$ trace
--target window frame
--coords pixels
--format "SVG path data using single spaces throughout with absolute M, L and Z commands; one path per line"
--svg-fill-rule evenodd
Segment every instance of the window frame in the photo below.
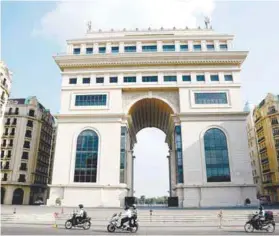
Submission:
M 77 84 L 77 78 L 69 78 L 68 84 L 71 85 Z M 73 82 L 74 81 L 76 82 Z
M 153 44 L 148 45 L 150 44 L 145 44 L 147 45 L 142 45 L 142 52 L 157 52 L 158 50 L 158 48 L 156 44 L 151 45 Z M 155 47 L 155 49 L 151 49 L 145 50 L 144 48 L 146 47 Z
M 192 109 L 202 109 L 207 108 L 205 109 L 212 108 L 231 108 L 231 100 L 230 91 L 228 90 L 208 90 L 194 89 L 190 91 L 190 105 Z M 196 104 L 195 99 L 195 94 L 198 93 L 226 93 L 227 100 L 227 104 Z
M 162 47 L 162 51 L 165 52 L 175 52 L 175 44 L 163 44 Z M 170 45 L 173 49 L 174 50 L 169 50 L 168 48 L 166 51 L 164 47 L 169 47 Z
M 89 84 L 91 83 L 91 78 L 89 77 L 83 77 L 82 80 L 82 84 Z M 88 80 L 88 83 L 87 82 L 85 83 L 85 80 Z
M 75 92 L 71 94 L 70 106 L 69 110 L 73 111 L 82 110 L 108 110 L 110 106 L 110 97 L 108 92 L 105 92 L 100 91 L 96 92 Z M 107 100 L 106 101 L 106 105 L 104 106 L 77 106 L 75 105 L 76 97 L 76 96 L 80 95 L 106 95 Z

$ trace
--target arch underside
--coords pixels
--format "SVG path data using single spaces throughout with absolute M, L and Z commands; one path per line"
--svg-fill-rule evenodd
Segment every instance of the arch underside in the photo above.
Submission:
M 148 127 L 154 127 L 159 129 L 163 131 L 166 135 L 166 141 L 170 146 L 171 139 L 171 135 L 169 135 L 173 132 L 174 126 L 174 122 L 172 117 L 174 113 L 170 106 L 162 100 L 154 98 L 148 98 L 137 101 L 132 107 L 129 112 L 129 118 L 128 123 L 132 138 L 132 146 L 136 141 L 136 134 L 141 130 Z

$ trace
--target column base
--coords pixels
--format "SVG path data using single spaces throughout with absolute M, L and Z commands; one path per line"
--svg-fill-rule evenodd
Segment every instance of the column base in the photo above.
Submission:
M 226 207 L 241 207 L 245 206 L 245 200 L 249 197 L 251 204 L 248 206 L 258 206 L 259 202 L 257 198 L 257 193 L 255 185 L 215 185 L 209 186 L 211 185 L 197 186 L 184 186 L 182 187 L 178 187 L 178 189 L 183 188 L 183 207 L 188 208 Z
M 54 206 L 59 205 L 69 207 L 75 207 L 82 203 L 86 207 L 123 207 L 124 205 L 125 198 L 127 195 L 127 191 L 126 187 L 122 185 L 116 186 L 89 185 L 85 185 L 82 183 L 79 185 L 70 185 L 60 186 L 50 185 L 50 196 L 47 202 L 47 206 Z

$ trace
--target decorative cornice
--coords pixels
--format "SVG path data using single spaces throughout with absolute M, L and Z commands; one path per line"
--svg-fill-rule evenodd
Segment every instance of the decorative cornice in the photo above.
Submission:
M 100 54 L 84 55 L 86 54 L 74 55 L 70 54 L 53 56 L 55 60 L 60 69 L 62 70 L 66 68 L 80 68 L 122 66 L 140 66 L 163 65 L 212 65 L 216 64 L 229 65 L 237 65 L 239 66 L 243 63 L 247 56 L 248 52 L 244 51 L 241 52 L 237 51 L 230 51 L 222 52 L 217 52 L 174 52 L 138 53 L 130 53 L 108 54 Z
M 91 123 L 121 123 L 123 118 L 126 115 L 122 113 L 110 113 L 112 114 L 102 113 L 98 114 L 94 113 L 88 113 L 86 114 L 61 114 L 55 115 L 56 120 L 57 118 L 57 123 L 82 123 L 86 122 Z
M 183 113 L 179 113 L 178 115 L 181 121 L 187 122 L 190 121 L 190 122 L 195 121 L 195 122 L 202 121 L 221 121 L 219 120 L 226 121 L 246 121 L 246 119 L 249 113 L 247 112 L 184 112 Z

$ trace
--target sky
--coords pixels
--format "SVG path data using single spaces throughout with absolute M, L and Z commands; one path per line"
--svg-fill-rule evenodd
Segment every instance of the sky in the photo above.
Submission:
M 265 97 L 268 92 L 279 94 L 279 79 L 278 75 L 279 55 L 279 16 L 278 12 L 279 6 L 279 1 L 231 1 L 193 0 L 92 0 L 83 2 L 82 1 L 60 2 L 51 1 L 45 2 L 29 2 L 1 1 L 1 57 L 13 73 L 12 98 L 18 97 L 37 96 L 41 103 L 55 115 L 59 112 L 61 76 L 59 70 L 52 57 L 57 53 L 65 51 L 65 40 L 75 38 L 82 37 L 85 32 L 87 21 L 91 20 L 93 29 L 153 28 L 192 27 L 203 26 L 203 17 L 207 14 L 211 19 L 213 28 L 216 32 L 235 34 L 234 49 L 249 51 L 249 54 L 243 66 L 241 75 L 242 85 L 243 104 L 247 101 L 253 104 L 257 104 Z M 168 164 L 167 160 L 168 150 L 164 140 L 164 132 L 154 128 L 146 128 L 137 134 L 138 143 L 135 148 L 136 161 L 135 166 L 135 187 L 136 195 L 157 196 L 167 195 L 168 188 Z

